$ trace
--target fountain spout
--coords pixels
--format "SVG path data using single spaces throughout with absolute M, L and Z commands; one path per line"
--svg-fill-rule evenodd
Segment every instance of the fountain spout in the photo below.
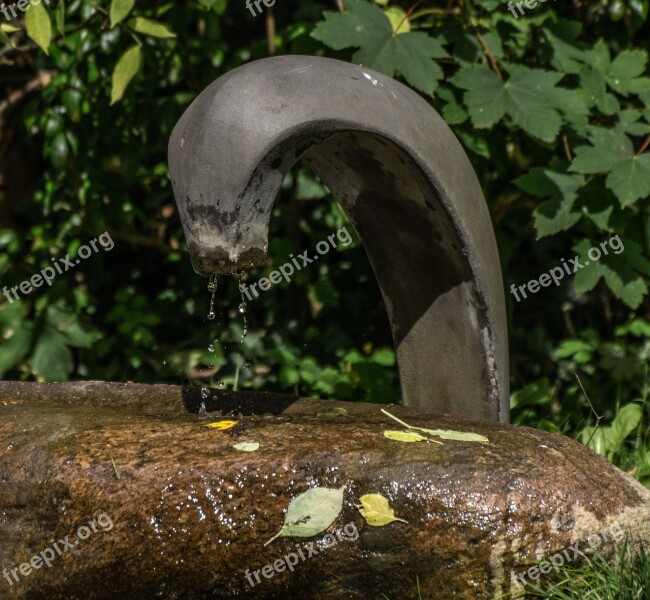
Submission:
M 195 271 L 203 275 L 235 272 L 263 263 L 267 254 L 269 221 L 275 198 L 285 174 L 301 158 L 336 196 L 361 239 L 383 295 L 396 347 L 404 404 L 436 412 L 507 422 L 509 417 L 508 352 L 504 293 L 499 259 L 491 221 L 479 182 L 461 145 L 437 113 L 419 95 L 397 81 L 363 67 L 339 61 L 305 56 L 285 56 L 252 62 L 217 79 L 191 104 L 175 127 L 169 143 L 169 164 L 173 188 Z

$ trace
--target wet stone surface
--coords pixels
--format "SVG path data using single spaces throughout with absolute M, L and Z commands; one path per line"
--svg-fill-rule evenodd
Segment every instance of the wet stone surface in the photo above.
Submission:
M 394 442 L 383 437 L 383 430 L 401 428 L 380 412 L 380 406 L 303 399 L 280 395 L 210 391 L 209 399 L 202 398 L 198 389 L 130 384 L 81 383 L 48 385 L 0 382 L 0 569 L 8 569 L 9 578 L 0 577 L 0 597 L 10 600 L 136 598 L 140 599 L 267 598 L 417 598 L 416 577 L 426 598 L 490 598 L 512 587 L 515 576 L 530 567 L 526 562 L 556 553 L 601 532 L 628 530 L 637 537 L 650 542 L 650 493 L 605 460 L 567 438 L 527 428 L 424 414 L 396 405 L 388 410 L 413 426 L 481 433 L 489 443 L 443 440 L 443 444 Z M 286 507 L 298 494 L 317 487 L 345 488 L 342 512 L 328 530 L 312 538 L 282 538 L 263 546 L 282 526 Z M 381 527 L 369 527 L 355 507 L 361 495 L 378 492 L 388 498 L 397 516 L 406 520 Z M 17 571 L 18 583 L 10 572 L 65 537 L 80 543 L 25 575 Z M 301 550 L 304 556 L 291 571 L 268 569 L 252 587 L 245 575 Z M 238 426 L 222 432 L 204 425 L 224 418 L 238 420 Z M 249 439 L 261 444 L 256 452 L 238 452 L 232 445 Z M 94 519 L 99 523 L 86 539 L 79 542 L 78 531 Z M 347 408 L 347 416 L 316 416 L 335 407 Z M 600 548 L 606 553 L 614 551 L 615 541 L 606 539 Z M 325 534 L 333 533 L 336 543 L 325 549 Z M 105 513 L 112 526 L 102 527 L 98 515 Z M 203 401 L 208 415 L 198 414 Z

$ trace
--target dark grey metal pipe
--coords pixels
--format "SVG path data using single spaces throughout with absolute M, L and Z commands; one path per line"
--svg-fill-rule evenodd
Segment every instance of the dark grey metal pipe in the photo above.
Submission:
M 306 162 L 337 197 L 361 239 L 380 286 L 391 324 L 398 361 L 404 404 L 438 412 L 507 422 L 509 417 L 508 351 L 504 293 L 499 259 L 490 217 L 477 177 L 461 145 L 435 110 L 419 95 L 397 81 L 363 67 L 339 61 L 306 56 L 285 56 L 252 62 L 217 79 L 191 104 L 175 127 L 169 143 L 169 167 L 174 191 L 195 271 L 203 275 L 234 272 L 263 263 L 268 251 L 268 228 L 272 207 L 283 178 L 299 158 Z

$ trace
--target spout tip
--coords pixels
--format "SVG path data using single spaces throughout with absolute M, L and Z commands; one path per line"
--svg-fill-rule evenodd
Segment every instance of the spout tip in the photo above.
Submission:
M 226 249 L 221 247 L 211 248 L 194 248 L 190 247 L 190 253 L 194 270 L 199 274 L 207 277 L 212 275 L 225 274 L 235 274 L 253 267 L 265 265 L 267 254 L 265 250 L 255 247 L 248 248 L 239 254 L 235 252 L 230 252 Z

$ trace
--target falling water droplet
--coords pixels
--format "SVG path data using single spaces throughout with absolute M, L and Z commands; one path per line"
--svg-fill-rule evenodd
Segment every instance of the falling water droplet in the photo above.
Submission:
M 214 309 L 214 305 L 216 293 L 218 285 L 218 275 L 211 275 L 209 281 L 207 290 L 211 292 L 211 296 L 208 316 L 206 317 L 210 320 L 214 320 L 216 316 Z
M 224 385 L 224 381 L 222 379 L 218 379 L 216 382 L 216 385 L 222 387 Z
M 201 389 L 201 396 L 203 399 L 207 399 L 209 397 L 210 393 L 208 389 L 204 387 L 202 388 Z
M 210 344 L 208 347 L 208 351 L 212 353 L 216 352 L 215 351 L 215 348 L 213 344 Z
M 239 306 L 239 312 L 242 316 L 243 320 L 243 328 L 241 342 L 242 344 L 244 341 L 244 339 L 247 335 L 248 331 L 248 327 L 246 315 L 247 309 L 247 304 L 244 298 L 244 292 L 242 286 L 242 275 L 240 272 L 238 281 L 241 298 L 241 302 Z

